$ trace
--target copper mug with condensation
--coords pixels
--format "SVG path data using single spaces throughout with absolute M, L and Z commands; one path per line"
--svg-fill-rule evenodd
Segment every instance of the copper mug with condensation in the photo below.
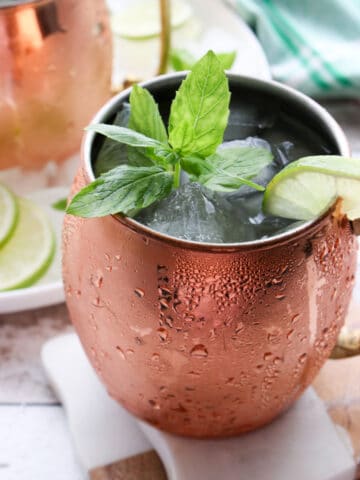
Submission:
M 129 218 L 113 216 L 89 219 L 66 216 L 63 237 L 63 271 L 67 303 L 73 323 L 90 360 L 111 396 L 136 416 L 166 431 L 196 437 L 212 437 L 234 435 L 257 428 L 269 422 L 291 405 L 311 382 L 333 348 L 347 312 L 356 268 L 357 241 L 350 222 L 333 207 L 319 218 L 293 230 L 267 239 L 239 244 L 202 244 L 173 238 L 154 231 Z M 274 83 L 230 75 L 231 108 L 245 96 L 263 94 L 327 138 L 333 153 L 348 155 L 348 145 L 340 128 L 330 115 L 311 99 L 287 87 Z M 92 162 L 96 156 L 102 138 L 92 133 L 85 133 L 82 150 L 82 164 L 73 186 L 73 194 L 93 179 Z M 172 74 L 145 83 L 155 95 L 165 116 L 182 75 Z M 94 122 L 110 122 L 123 101 L 128 100 L 129 90 L 112 99 L 94 118 Z
M 28 169 L 39 169 L 49 161 L 62 162 L 79 150 L 83 129 L 103 103 L 110 97 L 112 62 L 112 53 L 108 14 L 103 0 L 6 0 L 0 3 L 0 169 L 18 166 Z

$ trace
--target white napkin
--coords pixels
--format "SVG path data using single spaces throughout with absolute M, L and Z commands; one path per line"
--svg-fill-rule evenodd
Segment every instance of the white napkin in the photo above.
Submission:
M 47 374 L 67 413 L 75 448 L 83 465 L 90 470 L 155 448 L 162 460 L 170 480 L 217 480 L 222 477 L 231 480 L 332 480 L 350 480 L 354 479 L 355 465 L 348 443 L 342 438 L 328 416 L 322 402 L 310 388 L 293 408 L 267 427 L 238 437 L 218 440 L 196 440 L 179 437 L 164 433 L 135 419 L 107 395 L 106 391 L 94 373 L 75 334 L 69 334 L 48 341 L 43 348 L 42 359 Z

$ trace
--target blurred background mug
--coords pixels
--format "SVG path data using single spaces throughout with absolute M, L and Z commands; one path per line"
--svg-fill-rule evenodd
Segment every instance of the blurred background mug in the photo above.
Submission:
M 0 3 L 0 170 L 18 166 L 28 170 L 41 168 L 50 161 L 61 163 L 78 151 L 83 129 L 96 111 L 110 95 L 112 63 L 112 53 L 108 14 L 103 0 L 5 0 Z

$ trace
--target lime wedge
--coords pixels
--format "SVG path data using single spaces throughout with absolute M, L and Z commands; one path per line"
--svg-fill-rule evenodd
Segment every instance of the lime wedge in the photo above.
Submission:
M 26 287 L 31 285 L 44 274 L 51 263 L 55 250 L 55 239 L 51 225 L 46 214 L 34 203 L 26 199 L 18 198 L 19 214 L 19 218 L 12 236 L 0 251 L 0 291 L 3 291 Z
M 144 0 L 129 7 L 120 12 L 113 15 L 111 20 L 113 32 L 118 35 L 127 38 L 138 39 L 152 37 L 160 34 L 161 28 L 159 4 L 159 0 Z M 187 3 L 178 0 L 171 2 L 171 27 L 175 28 L 180 26 L 191 17 L 192 9 Z
M 5 244 L 10 237 L 16 225 L 18 216 L 18 210 L 16 198 L 4 185 L 0 184 L 0 248 Z
M 360 160 L 356 159 L 337 156 L 311 156 L 292 162 L 277 174 L 269 183 L 264 194 L 263 207 L 264 212 L 281 217 L 300 220 L 310 220 L 322 213 L 338 198 L 342 198 L 342 210 L 351 221 L 360 218 Z

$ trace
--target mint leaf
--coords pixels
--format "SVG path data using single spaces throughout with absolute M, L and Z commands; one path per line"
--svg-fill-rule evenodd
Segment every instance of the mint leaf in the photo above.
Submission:
M 130 146 L 137 147 L 163 148 L 162 143 L 152 138 L 150 138 L 129 128 L 122 127 L 113 125 L 101 124 L 90 124 L 86 129 L 90 131 L 94 131 L 116 141 Z
M 66 211 L 67 205 L 67 198 L 62 198 L 55 202 L 51 205 L 53 209 L 60 211 Z
M 191 70 L 196 63 L 196 59 L 191 52 L 185 49 L 173 49 L 170 53 L 170 64 L 172 68 L 176 71 Z M 236 58 L 237 52 L 235 51 L 231 51 L 233 52 L 216 53 L 216 57 L 217 57 L 223 69 L 224 70 L 232 69 L 231 68 Z
M 190 155 L 199 155 L 205 157 L 213 154 L 218 146 L 222 141 L 229 114 L 229 107 L 230 95 L 227 78 L 214 52 L 209 51 L 194 67 L 183 82 L 172 104 L 169 122 L 169 144 L 183 156 Z
M 127 164 L 143 166 L 152 165 L 153 162 L 147 158 L 145 159 L 132 158 L 130 161 L 128 154 L 128 147 L 124 144 L 120 143 L 109 138 L 106 137 L 100 149 L 94 166 L 95 176 L 97 177 L 106 172 L 122 164 Z M 117 114 L 113 123 L 113 125 L 127 127 L 129 122 L 130 114 L 130 106 L 128 103 L 124 103 L 121 109 Z
M 171 49 L 169 58 L 171 67 L 176 71 L 190 70 L 196 62 L 195 58 L 188 50 L 184 49 Z
M 128 127 L 131 129 L 156 140 L 164 144 L 167 144 L 168 138 L 166 129 L 164 123 L 160 114 L 158 106 L 149 91 L 135 84 L 132 89 L 130 96 L 130 101 L 131 109 L 129 123 Z
M 73 198 L 67 210 L 68 214 L 86 217 L 100 217 L 111 214 L 120 213 L 130 216 L 136 214 L 140 210 L 165 197 L 170 193 L 172 186 L 173 178 L 173 174 L 164 170 L 160 166 L 142 167 L 137 167 L 125 165 L 121 165 L 106 173 L 84 188 Z
M 216 55 L 221 65 L 224 70 L 228 70 L 231 69 L 235 61 L 237 55 L 237 51 L 233 51 L 231 52 L 217 53 Z
M 251 147 L 230 147 L 226 148 L 219 148 L 215 154 L 205 159 L 201 159 L 194 157 L 187 157 L 182 160 L 182 167 L 191 175 L 191 179 L 200 183 L 212 190 L 227 192 L 239 189 L 242 185 L 247 185 L 258 190 L 263 191 L 263 187 L 251 181 L 260 171 L 272 161 L 272 153 L 266 149 Z
M 134 85 L 131 92 L 130 97 L 131 112 L 128 126 L 129 128 L 158 141 L 166 145 L 168 144 L 167 132 L 159 111 L 158 106 L 149 91 L 144 89 L 138 85 Z M 129 164 L 140 164 L 145 165 L 149 164 L 148 152 L 142 148 L 138 148 L 128 147 Z M 164 164 L 160 155 L 155 158 L 155 163 Z

